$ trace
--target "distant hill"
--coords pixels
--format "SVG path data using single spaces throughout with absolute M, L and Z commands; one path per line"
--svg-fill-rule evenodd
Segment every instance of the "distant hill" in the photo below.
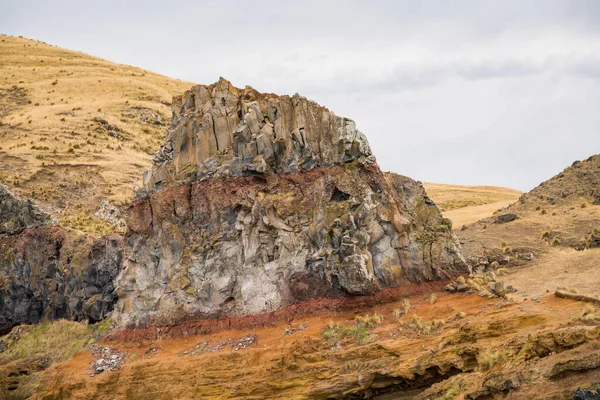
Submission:
M 447 184 L 428 183 L 423 184 L 429 196 L 439 207 L 445 217 L 451 219 L 455 228 L 459 228 L 463 225 L 475 222 L 483 218 L 489 217 L 497 210 L 507 206 L 516 201 L 523 193 L 517 190 L 503 187 L 491 186 L 474 186 Z
M 119 207 L 131 201 L 134 186 L 141 186 L 141 173 L 151 165 L 151 156 L 163 142 L 171 115 L 170 104 L 173 95 L 181 94 L 190 87 L 191 83 L 165 77 L 139 68 L 117 64 L 78 52 L 63 49 L 37 41 L 4 35 L 0 37 L 0 145 L 0 183 L 5 184 L 17 194 L 32 198 L 64 225 L 100 234 L 113 229 L 92 217 L 103 199 L 107 199 Z
M 576 161 L 570 166 L 566 168 L 560 173 L 546 181 L 522 196 L 519 203 L 516 207 L 523 206 L 529 207 L 533 206 L 536 207 L 545 203 L 551 205 L 566 204 L 572 202 L 588 203 L 596 205 L 600 205 L 600 155 L 594 155 L 583 161 Z

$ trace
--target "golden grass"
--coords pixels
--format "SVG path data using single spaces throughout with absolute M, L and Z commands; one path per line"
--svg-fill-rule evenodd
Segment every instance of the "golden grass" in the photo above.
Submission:
M 64 215 L 60 211 L 67 209 L 66 215 L 74 215 L 80 211 L 93 212 L 103 198 L 108 198 L 111 202 L 122 205 L 132 198 L 134 186 L 141 186 L 141 173 L 151 165 L 151 155 L 163 142 L 171 114 L 169 105 L 173 95 L 181 94 L 191 87 L 191 83 L 165 77 L 139 68 L 113 63 L 78 52 L 66 50 L 37 41 L 0 35 L 0 90 L 0 144 L 0 183 L 6 184 L 18 194 L 33 198 L 50 211 L 60 220 Z M 82 182 L 76 180 L 90 168 L 96 172 L 91 185 L 103 189 L 99 192 L 89 190 L 89 195 L 71 196 L 72 189 L 80 189 Z M 141 112 L 153 112 L 162 117 L 163 126 L 141 120 Z M 99 118 L 119 128 L 119 135 L 112 135 L 98 123 Z M 26 93 L 24 98 L 4 96 L 1 93 L 15 93 L 17 89 Z M 47 175 L 61 165 L 66 171 L 51 177 Z M 58 177 L 62 186 L 55 184 Z M 37 174 L 45 179 L 36 179 Z M 85 230 L 83 226 L 74 227 Z
M 493 368 L 498 362 L 507 360 L 508 355 L 506 351 L 501 350 L 499 351 L 495 351 L 493 352 L 489 351 L 485 351 L 479 354 L 477 358 L 478 358 L 478 364 L 482 370 L 488 370 Z
M 425 190 L 431 199 L 437 204 L 441 211 L 449 211 L 467 207 L 478 206 L 501 202 L 507 205 L 515 201 L 521 196 L 522 192 L 517 190 L 503 187 L 489 186 L 474 186 L 447 184 L 428 183 L 424 183 Z

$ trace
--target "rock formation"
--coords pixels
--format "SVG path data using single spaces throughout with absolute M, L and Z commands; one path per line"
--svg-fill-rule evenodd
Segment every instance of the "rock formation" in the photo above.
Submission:
M 0 184 L 0 235 L 5 234 L 12 234 L 17 233 L 27 228 L 38 226 L 47 226 L 52 222 L 51 217 L 30 200 L 22 199 L 10 192 L 6 186 Z
M 116 299 L 114 291 L 114 280 L 122 267 L 122 238 L 116 234 L 98 239 L 68 231 L 58 226 L 47 226 L 51 220 L 50 216 L 38 208 L 33 202 L 15 197 L 4 187 L 0 186 L 0 206 L 2 223 L 0 233 L 0 335 L 20 323 L 37 323 L 47 320 L 62 318 L 95 322 L 105 318 L 112 309 Z
M 280 96 L 259 93 L 252 88 L 238 89 L 223 79 L 210 86 L 197 85 L 173 101 L 173 115 L 166 142 L 155 155 L 153 168 L 144 174 L 144 189 L 129 209 L 124 270 L 117 280 L 118 301 L 114 318 L 120 323 L 129 327 L 176 323 L 188 319 L 234 316 L 273 311 L 285 305 L 317 297 L 371 294 L 383 288 L 449 278 L 465 271 L 465 264 L 448 220 L 444 219 L 419 182 L 398 175 L 382 173 L 376 163 L 366 139 L 351 120 L 337 116 L 325 108 L 300 96 Z

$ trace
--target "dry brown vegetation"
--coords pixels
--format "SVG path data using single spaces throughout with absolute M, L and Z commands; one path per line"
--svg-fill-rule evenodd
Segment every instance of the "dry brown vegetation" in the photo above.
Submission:
M 468 207 L 472 207 L 493 204 L 498 204 L 500 208 L 516 201 L 522 194 L 519 190 L 494 186 L 475 186 L 431 183 L 423 183 L 428 194 L 443 212 Z
M 103 198 L 123 206 L 131 200 L 135 186 L 141 186 L 141 172 L 150 166 L 151 154 L 162 144 L 170 117 L 170 103 L 173 95 L 181 94 L 190 87 L 191 83 L 165 77 L 139 68 L 116 64 L 78 52 L 66 50 L 37 41 L 8 36 L 0 36 L 0 145 L 0 182 L 18 194 L 32 198 L 49 211 L 64 224 L 81 230 L 102 233 L 111 228 L 97 226 L 103 222 L 76 220 L 79 213 L 92 215 Z

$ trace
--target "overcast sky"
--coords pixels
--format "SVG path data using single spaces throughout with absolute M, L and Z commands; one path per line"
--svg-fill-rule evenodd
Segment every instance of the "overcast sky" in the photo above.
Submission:
M 54 1 L 0 0 L 0 32 L 23 36 L 193 82 L 209 84 L 223 76 L 239 87 L 250 85 L 260 91 L 284 94 L 300 93 L 357 122 L 358 128 L 367 135 L 381 168 L 429 182 L 502 185 L 527 191 L 577 160 L 600 152 L 600 0 L 398 1 L 327 1 L 260 1 Z

